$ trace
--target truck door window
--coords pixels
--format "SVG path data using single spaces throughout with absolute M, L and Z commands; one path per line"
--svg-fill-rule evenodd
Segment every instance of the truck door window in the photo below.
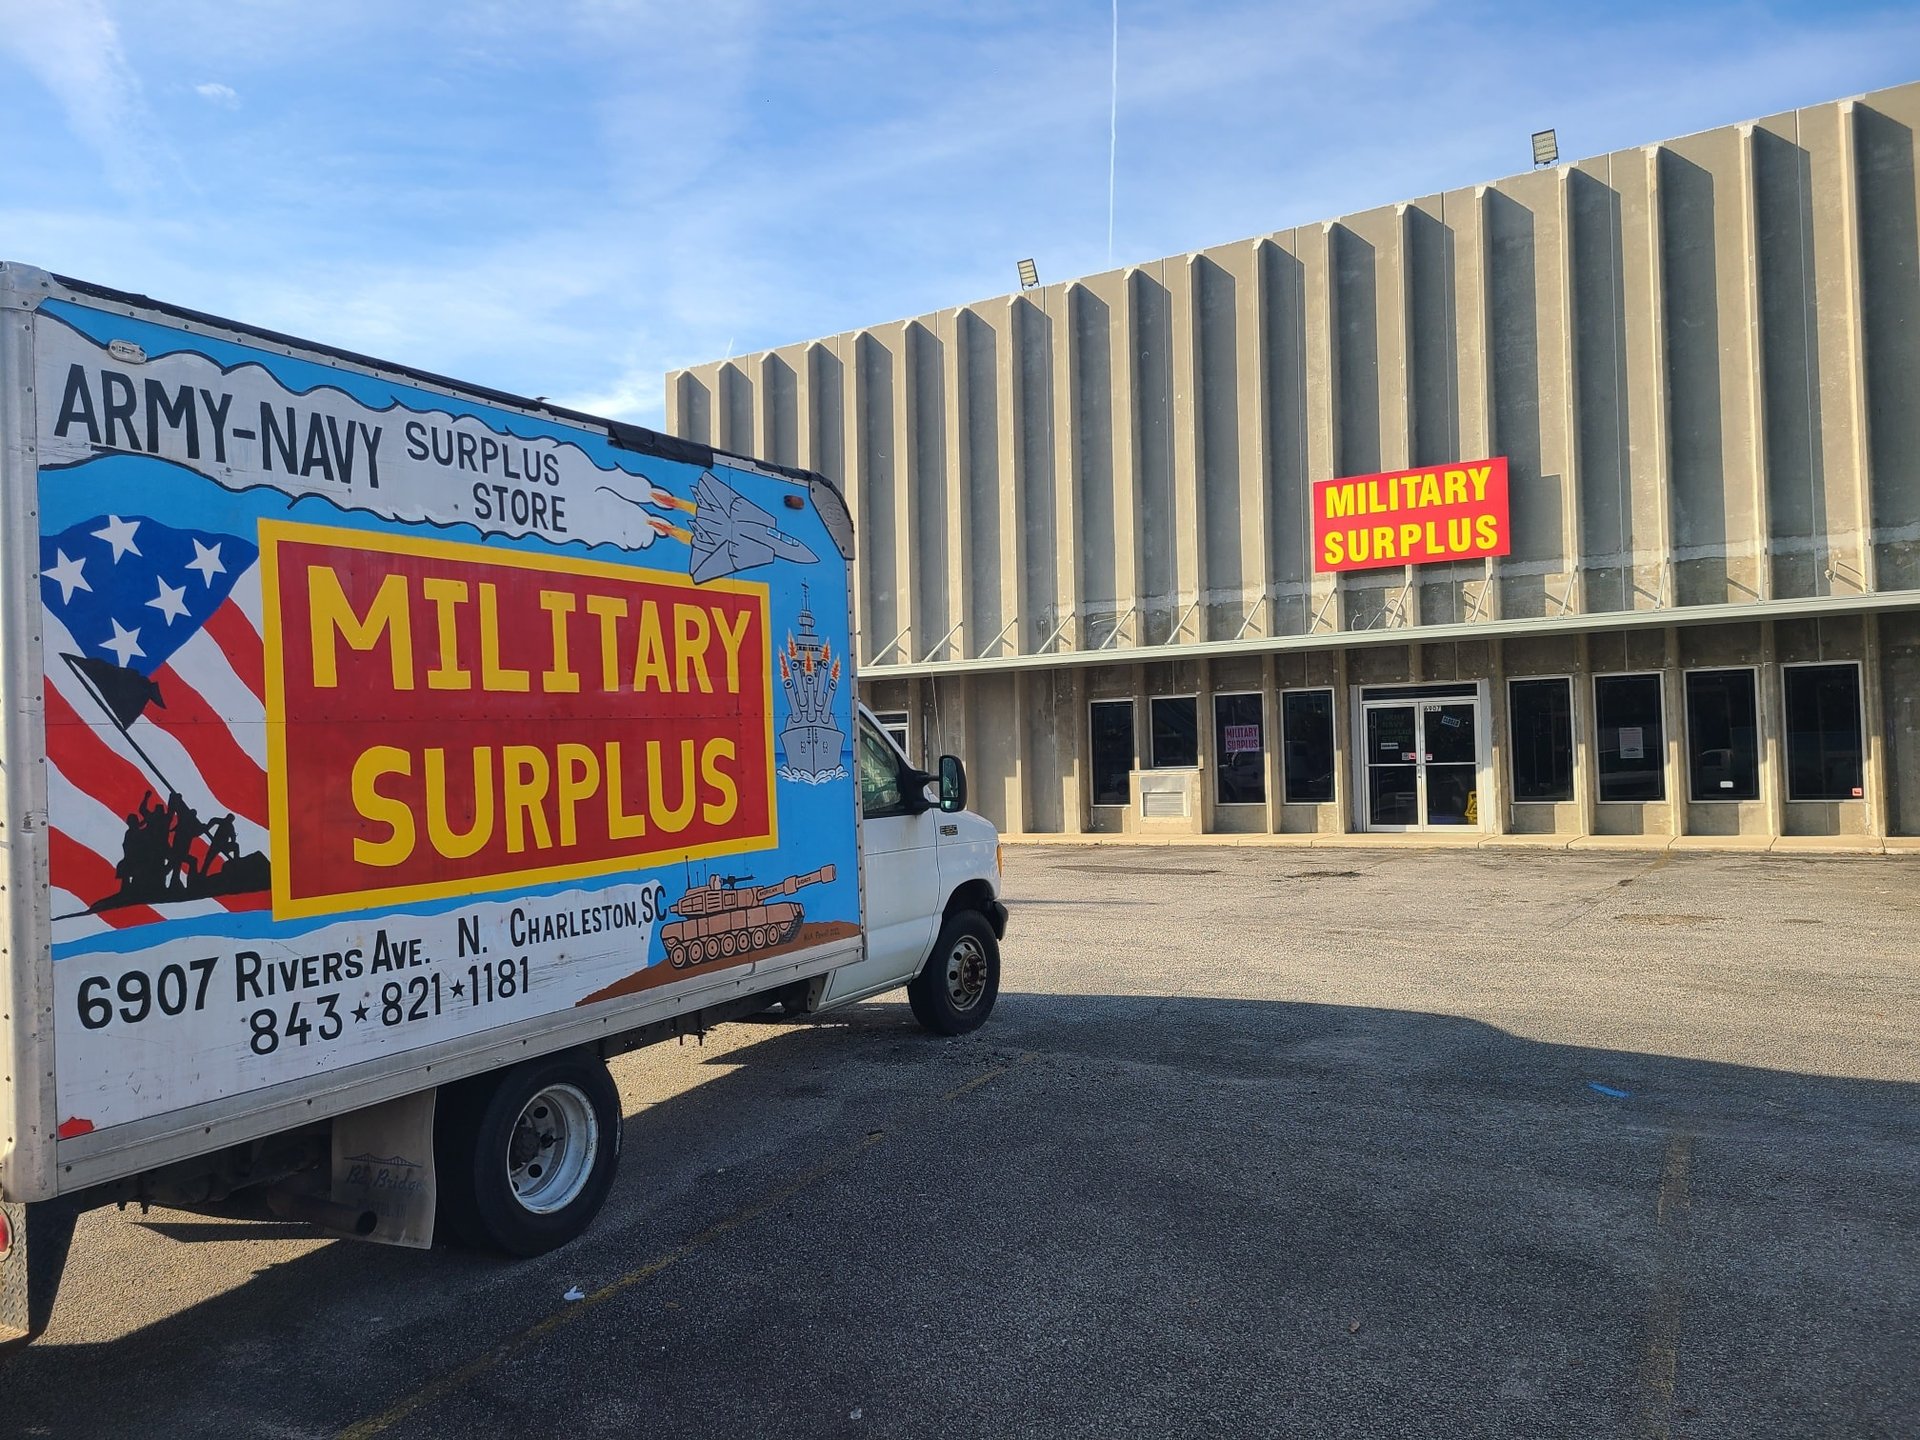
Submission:
M 863 816 L 870 818 L 905 813 L 905 803 L 898 756 L 878 730 L 862 715 L 858 727 L 858 767 Z

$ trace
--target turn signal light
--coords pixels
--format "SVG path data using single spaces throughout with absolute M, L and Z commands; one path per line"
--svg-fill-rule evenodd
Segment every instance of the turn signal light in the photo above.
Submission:
M 4 1259 L 10 1252 L 13 1241 L 13 1237 L 8 1217 L 4 1210 L 0 1210 L 0 1260 Z

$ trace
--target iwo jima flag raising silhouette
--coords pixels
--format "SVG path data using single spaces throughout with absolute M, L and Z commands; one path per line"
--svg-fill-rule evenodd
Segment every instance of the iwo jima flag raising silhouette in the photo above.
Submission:
M 270 904 L 263 657 L 257 547 L 239 536 L 170 527 L 150 518 L 107 514 L 41 540 L 51 863 L 54 909 L 62 938 L 184 915 L 265 908 Z

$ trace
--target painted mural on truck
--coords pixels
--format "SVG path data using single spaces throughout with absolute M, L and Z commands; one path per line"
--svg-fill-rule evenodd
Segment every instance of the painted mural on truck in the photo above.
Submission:
M 858 935 L 859 900 L 849 756 L 852 688 L 843 675 L 847 568 L 801 481 L 740 464 L 703 466 L 623 447 L 603 428 L 504 409 L 412 384 L 51 300 L 36 327 L 41 575 L 53 949 L 63 1138 Z

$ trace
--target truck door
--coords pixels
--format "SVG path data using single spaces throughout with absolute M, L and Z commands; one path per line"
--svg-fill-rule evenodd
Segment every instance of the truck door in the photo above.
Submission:
M 861 829 L 867 952 L 863 960 L 833 972 L 824 1000 L 828 1003 L 903 982 L 914 973 L 933 940 L 940 909 L 936 831 L 941 812 L 928 806 L 914 781 L 916 773 L 865 713 L 857 716 L 855 751 L 862 812 Z

